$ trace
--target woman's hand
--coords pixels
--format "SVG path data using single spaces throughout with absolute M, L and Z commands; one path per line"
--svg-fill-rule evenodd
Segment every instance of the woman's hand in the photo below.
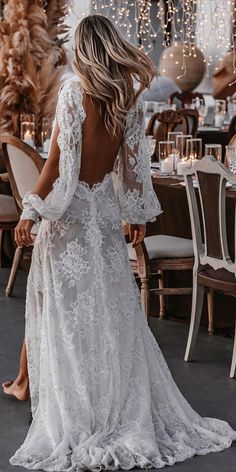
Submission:
M 130 239 L 132 243 L 133 247 L 135 247 L 143 241 L 145 237 L 146 233 L 146 225 L 144 224 L 140 225 L 134 224 L 130 224 L 129 227 L 129 233 Z
M 23 246 L 28 246 L 33 244 L 33 239 L 31 234 L 31 230 L 34 224 L 35 224 L 34 221 L 28 219 L 26 220 L 20 220 L 15 229 L 15 241 L 17 245 L 18 246 L 22 247 Z

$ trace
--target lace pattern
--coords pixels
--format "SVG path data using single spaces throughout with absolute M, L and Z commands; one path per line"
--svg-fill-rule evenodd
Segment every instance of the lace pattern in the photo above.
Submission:
M 147 140 L 145 134 L 145 124 L 142 99 L 139 97 L 135 106 L 130 109 L 127 115 L 124 139 L 118 157 L 118 174 L 115 180 L 115 187 L 117 196 L 121 210 L 122 218 L 129 223 L 138 224 L 143 224 L 148 221 L 154 221 L 161 212 L 160 204 L 153 189 L 150 172 L 150 166 L 148 156 Z
M 36 238 L 31 268 L 28 280 L 26 307 L 26 339 L 33 420 L 24 443 L 11 459 L 11 464 L 49 472 L 74 472 L 82 470 L 107 470 L 139 468 L 161 468 L 184 460 L 197 454 L 201 455 L 222 450 L 229 447 L 236 434 L 226 422 L 215 419 L 202 418 L 194 411 L 182 396 L 173 380 L 167 365 L 149 328 L 141 307 L 139 291 L 130 269 L 126 245 L 121 229 L 121 214 L 112 184 L 112 176 L 108 173 L 102 183 L 89 188 L 87 184 L 79 182 L 70 206 L 62 218 L 56 221 L 43 220 Z
M 43 202 L 37 195 L 28 195 L 25 199 L 26 208 L 32 208 L 43 217 L 35 243 L 27 287 L 26 308 L 26 341 L 33 420 L 24 442 L 11 459 L 11 464 L 49 472 L 77 472 L 81 470 L 109 470 L 139 468 L 161 468 L 184 460 L 196 454 L 202 455 L 226 449 L 236 437 L 236 433 L 225 421 L 209 418 L 201 418 L 184 399 L 173 380 L 167 365 L 149 328 L 141 306 L 139 291 L 131 271 L 125 240 L 121 230 L 122 218 L 132 223 L 141 223 L 154 218 L 161 210 L 152 188 L 144 134 L 142 105 L 140 98 L 136 106 L 128 113 L 125 137 L 119 159 L 118 185 L 114 193 L 112 174 L 107 174 L 102 182 L 90 188 L 86 183 L 78 181 L 81 144 L 81 126 L 84 116 L 78 84 L 67 83 L 63 88 L 59 100 L 57 116 L 61 131 L 59 139 L 61 152 L 60 163 L 60 176 L 47 202 Z
M 55 123 L 57 122 L 60 130 L 58 138 L 58 144 L 60 149 L 59 172 L 59 178 L 55 181 L 52 192 L 44 202 L 38 195 L 31 194 L 30 192 L 26 194 L 23 200 L 23 205 L 30 206 L 39 214 L 46 219 L 57 220 L 63 215 L 70 204 L 76 189 L 78 183 L 78 179 L 80 168 L 82 124 L 85 118 L 85 113 L 82 104 L 82 100 L 83 96 L 81 87 L 78 81 L 69 79 L 63 86 L 60 93 L 56 111 L 56 116 Z
M 82 137 L 82 124 L 85 118 L 85 112 L 82 105 L 83 91 L 78 81 L 68 80 L 63 86 L 59 95 L 55 122 L 59 124 L 60 132 L 58 138 L 58 143 L 60 150 L 59 177 L 54 184 L 52 192 L 44 202 L 38 195 L 27 193 L 23 200 L 24 208 L 30 208 L 43 218 L 55 221 L 61 217 L 69 206 L 75 193 L 79 178 L 81 159 Z M 160 204 L 153 189 L 151 180 L 147 146 L 144 127 L 144 117 L 142 101 L 140 97 L 127 114 L 124 138 L 118 157 L 118 176 L 114 179 L 117 197 L 123 219 L 129 222 L 142 224 L 148 221 L 153 221 L 161 212 Z M 27 213 L 23 212 L 22 219 L 26 217 Z

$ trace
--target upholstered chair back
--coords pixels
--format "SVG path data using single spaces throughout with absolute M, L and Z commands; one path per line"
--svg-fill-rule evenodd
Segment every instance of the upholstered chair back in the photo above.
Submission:
M 22 200 L 25 194 L 33 189 L 38 179 L 44 164 L 44 160 L 40 156 L 32 147 L 15 137 L 6 134 L 4 135 L 0 135 L 0 141 L 2 144 L 2 148 L 5 162 L 8 173 L 13 195 L 19 208 L 22 209 Z

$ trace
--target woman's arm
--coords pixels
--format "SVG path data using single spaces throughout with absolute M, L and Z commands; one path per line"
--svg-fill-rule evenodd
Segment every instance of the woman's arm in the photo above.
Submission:
M 59 176 L 59 162 L 60 152 L 57 140 L 59 132 L 59 128 L 56 124 L 52 137 L 49 156 L 46 163 L 34 188 L 32 193 L 37 195 L 44 200 L 51 191 L 55 181 Z M 15 229 L 15 241 L 18 246 L 29 245 L 33 243 L 33 240 L 31 234 L 31 230 L 35 222 L 29 219 L 26 219 L 19 222 Z
M 59 132 L 59 128 L 57 124 L 52 137 L 50 149 L 50 153 L 46 163 L 44 166 L 40 176 L 31 194 L 37 194 L 40 198 L 44 200 L 50 192 L 52 190 L 53 184 L 59 176 L 59 162 L 60 152 L 57 140 Z

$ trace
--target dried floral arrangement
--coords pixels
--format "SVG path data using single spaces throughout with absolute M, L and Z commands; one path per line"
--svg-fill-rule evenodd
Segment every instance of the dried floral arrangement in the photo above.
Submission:
M 58 89 L 60 85 L 60 80 L 66 61 L 66 54 L 63 46 L 68 38 L 68 28 L 65 23 L 68 7 L 68 0 L 6 0 L 0 20 L 0 130 L 11 132 L 19 136 L 19 113 L 34 113 L 36 117 L 36 127 L 39 139 L 42 117 L 52 120 L 55 110 Z

